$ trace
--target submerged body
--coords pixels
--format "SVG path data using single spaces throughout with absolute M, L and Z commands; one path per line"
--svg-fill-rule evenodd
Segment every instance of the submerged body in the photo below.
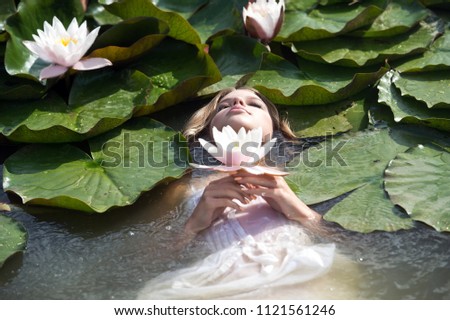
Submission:
M 227 208 L 224 216 L 207 229 L 197 235 L 197 239 L 205 243 L 212 253 L 188 267 L 163 273 L 148 282 L 139 292 L 138 299 L 307 299 L 340 299 L 355 298 L 354 279 L 355 268 L 351 262 L 344 259 L 341 255 L 337 254 L 333 243 L 314 244 L 303 227 L 299 223 L 289 220 L 282 214 L 276 211 L 260 196 L 242 207 L 242 210 Z M 196 207 L 203 190 L 194 191 L 187 209 Z M 342 283 L 342 276 L 348 279 Z

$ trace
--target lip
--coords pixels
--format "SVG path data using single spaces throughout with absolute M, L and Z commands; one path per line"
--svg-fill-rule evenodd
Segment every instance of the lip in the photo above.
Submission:
M 243 107 L 238 106 L 234 106 L 229 109 L 229 112 L 234 113 L 245 112 L 249 114 L 249 112 Z

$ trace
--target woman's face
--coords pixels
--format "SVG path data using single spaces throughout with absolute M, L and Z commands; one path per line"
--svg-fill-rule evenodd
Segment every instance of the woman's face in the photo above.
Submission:
M 225 126 L 230 125 L 237 132 L 242 126 L 247 130 L 262 127 L 263 133 L 263 141 L 268 141 L 271 137 L 273 133 L 273 123 L 269 113 L 267 105 L 251 90 L 243 89 L 237 89 L 224 96 L 217 104 L 217 112 L 211 121 L 210 128 L 215 127 L 220 130 Z

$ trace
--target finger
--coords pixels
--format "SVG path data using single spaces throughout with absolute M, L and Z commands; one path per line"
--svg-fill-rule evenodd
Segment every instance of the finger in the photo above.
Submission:
M 273 191 L 272 189 L 262 188 L 255 188 L 246 190 L 245 191 L 247 194 L 256 196 L 256 195 L 264 197 L 272 197 L 273 195 Z
M 204 196 L 208 198 L 219 199 L 227 199 L 229 200 L 236 199 L 242 202 L 243 203 L 247 203 L 246 197 L 247 195 L 244 191 L 239 185 L 235 184 L 231 185 L 233 186 L 227 187 L 223 187 L 220 189 L 213 189 L 205 190 L 204 195 Z
M 229 199 L 226 199 L 223 198 L 219 199 L 215 199 L 213 205 L 217 208 L 221 208 L 230 207 L 237 210 L 242 211 L 242 208 L 235 202 Z
M 275 180 L 272 176 L 266 176 L 262 175 L 260 176 L 249 176 L 243 177 L 239 176 L 234 178 L 234 179 L 237 183 L 244 184 L 249 184 L 256 185 L 268 188 L 273 188 L 277 186 L 277 184 Z

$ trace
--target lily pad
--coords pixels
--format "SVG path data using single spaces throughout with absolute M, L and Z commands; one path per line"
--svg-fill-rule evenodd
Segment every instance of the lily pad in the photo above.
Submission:
M 146 16 L 155 18 L 165 22 L 170 28 L 168 35 L 176 39 L 184 41 L 188 43 L 195 44 L 200 43 L 200 39 L 194 28 L 182 17 L 178 14 L 173 12 L 166 12 L 161 10 L 157 7 L 149 0 L 128 0 L 119 2 L 113 3 L 105 7 L 109 12 L 125 20 L 133 18 Z
M 39 59 L 30 52 L 22 43 L 23 40 L 32 40 L 32 34 L 36 34 L 38 29 L 42 29 L 45 21 L 51 22 L 54 16 L 57 16 L 66 27 L 75 16 L 80 23 L 84 14 L 79 0 L 71 0 L 65 1 L 63 5 L 59 0 L 36 1 L 32 0 L 22 0 L 17 13 L 8 18 L 5 28 L 10 35 L 6 48 L 5 65 L 7 72 L 12 75 L 19 75 L 31 78 L 38 79 L 40 70 L 49 64 Z
M 7 18 L 16 12 L 16 6 L 14 0 L 3 0 L 0 4 L 0 32 L 4 31 L 5 29 L 5 22 Z
M 384 170 L 388 162 L 394 158 L 400 152 L 404 151 L 409 147 L 397 143 L 391 137 L 387 129 L 344 134 L 310 148 L 306 152 L 289 164 L 290 172 L 289 179 L 299 186 L 301 193 L 299 197 L 309 204 L 313 204 L 332 199 L 346 193 L 357 189 L 369 183 L 376 181 L 381 181 Z
M 441 70 L 450 69 L 450 29 L 446 29 L 448 30 L 432 44 L 429 50 L 424 53 L 423 56 L 413 59 L 395 68 L 402 73 L 407 72 L 417 72 L 422 71 Z
M 376 180 L 366 184 L 357 189 L 344 199 L 331 208 L 324 216 L 325 220 L 338 223 L 346 229 L 363 233 L 367 233 L 379 230 L 384 231 L 396 231 L 406 229 L 411 229 L 414 225 L 414 221 L 405 216 L 398 208 L 393 206 L 392 203 L 382 190 L 382 183 L 380 178 Z
M 125 125 L 89 141 L 91 156 L 71 145 L 27 145 L 9 157 L 4 163 L 3 184 L 5 191 L 12 192 L 20 196 L 24 203 L 31 204 L 54 206 L 90 212 L 104 212 L 110 208 L 132 204 L 142 192 L 149 190 L 161 181 L 178 177 L 184 172 L 188 155 L 187 146 L 181 136 L 171 129 L 160 123 L 150 119 L 140 118 L 131 120 Z
M 200 8 L 209 2 L 208 0 L 158 0 L 157 3 L 158 8 L 162 10 L 175 12 L 187 19 Z
M 429 15 L 429 11 L 416 1 L 402 0 L 396 0 L 394 1 L 390 1 L 382 14 L 378 16 L 375 20 L 369 27 L 354 31 L 351 35 L 366 37 L 389 37 L 401 34 L 406 32 L 409 30 L 422 20 L 423 20 Z
M 420 124 L 436 128 L 441 130 L 450 131 L 450 119 L 448 110 L 442 109 L 428 109 L 425 104 L 410 97 L 402 96 L 400 90 L 395 87 L 394 82 L 399 76 L 397 72 L 391 70 L 381 78 L 378 86 L 379 94 L 378 101 L 387 105 L 390 107 L 394 115 L 394 120 L 397 122 L 416 124 Z
M 424 222 L 439 231 L 445 231 L 450 232 L 450 195 L 448 191 L 450 188 L 450 153 L 442 150 L 438 150 L 427 147 L 420 146 L 411 149 L 404 153 L 399 154 L 395 159 L 391 161 L 385 172 L 385 188 L 392 202 L 406 210 L 410 217 L 415 220 Z
M 222 89 L 229 87 L 236 86 L 243 77 L 258 70 L 260 67 L 262 60 L 262 55 L 264 52 L 268 52 L 267 48 L 258 41 L 249 37 L 238 35 L 228 36 L 218 37 L 213 40 L 210 47 L 209 52 L 220 71 L 222 78 L 222 80 L 206 88 L 199 93 L 199 95 L 204 95 L 216 93 Z
M 10 75 L 0 68 L 0 100 L 19 100 L 36 99 L 42 97 L 45 93 L 47 89 L 39 83 L 33 80 L 10 76 Z
M 430 108 L 450 108 L 450 73 L 447 71 L 436 71 L 432 72 L 428 72 L 403 74 L 396 74 L 393 79 L 395 85 L 401 92 L 403 96 L 408 96 L 413 97 L 417 100 L 422 101 Z M 450 118 L 450 109 L 448 112 L 448 118 Z
M 290 120 L 291 128 L 297 136 L 302 137 L 325 136 L 348 131 L 353 128 L 346 117 L 346 111 L 350 104 L 347 100 L 345 102 L 337 104 L 318 106 L 279 106 L 278 108 L 281 114 L 286 114 L 288 119 Z
M 387 59 L 392 60 L 408 55 L 417 54 L 425 51 L 433 41 L 437 34 L 436 24 L 428 24 L 422 23 L 420 27 L 410 32 L 393 37 L 380 39 L 362 38 L 337 37 L 330 41 L 325 39 L 305 42 L 292 42 L 291 49 L 302 57 L 315 62 L 328 63 L 350 67 L 359 67 L 381 63 Z
M 384 171 L 390 161 L 398 154 L 419 143 L 431 140 L 428 136 L 411 134 L 407 131 L 382 129 L 345 134 L 311 147 L 298 158 L 289 163 L 290 181 L 296 185 L 298 189 L 297 195 L 306 203 L 311 204 L 322 202 L 352 192 L 349 196 L 341 201 L 337 206 L 324 215 L 325 219 L 336 222 L 349 229 L 360 232 L 368 232 L 376 230 L 397 230 L 411 227 L 413 222 L 401 217 L 385 195 L 382 185 Z M 377 215 L 367 220 L 367 214 Z
M 164 22 L 154 18 L 141 17 L 129 19 L 124 22 L 119 23 L 109 29 L 97 38 L 95 43 L 92 49 L 95 50 L 88 55 L 91 57 L 101 57 L 110 60 L 114 65 L 135 59 L 159 44 L 166 36 L 169 31 L 168 25 Z
M 371 24 L 379 14 L 380 15 L 383 11 L 382 7 L 370 4 L 371 1 L 364 1 L 362 3 L 350 6 L 345 4 L 334 6 L 319 7 L 315 9 L 306 11 L 299 10 L 291 11 L 286 11 L 285 16 L 285 21 L 279 34 L 276 38 L 277 41 L 306 41 L 334 37 L 337 35 L 347 33 L 363 26 Z
M 206 5 L 193 15 L 189 20 L 190 24 L 195 28 L 200 35 L 201 41 L 205 43 L 209 40 L 211 40 L 216 36 L 227 34 L 240 33 L 244 32 L 242 13 L 243 8 L 248 2 L 248 0 L 229 0 L 225 1 L 221 0 L 210 0 L 207 5 Z
M 205 53 L 202 45 L 194 45 L 168 38 L 158 46 L 154 48 L 146 55 L 142 57 L 131 66 L 144 73 L 150 79 L 152 88 L 148 93 L 146 97 L 146 104 L 137 111 L 136 115 L 146 115 L 176 104 L 194 96 L 197 92 L 206 87 L 219 81 L 221 78 L 220 72 L 209 54 Z
M 356 74 L 354 69 L 335 66 L 328 66 L 307 61 L 300 59 L 298 61 L 299 67 L 296 66 L 279 56 L 269 53 L 264 55 L 264 57 L 261 68 L 250 77 L 246 83 L 249 86 L 254 87 L 276 104 L 289 105 L 315 105 L 326 104 L 338 101 L 343 100 L 365 89 L 370 85 L 375 83 L 388 69 L 382 67 L 378 69 L 370 68 L 360 68 Z
M 2 267 L 7 258 L 17 252 L 24 250 L 26 244 L 27 238 L 27 234 L 23 226 L 11 218 L 0 213 L 0 268 Z
M 126 70 L 119 71 L 109 70 L 102 70 L 95 73 L 84 73 L 77 76 L 73 85 L 68 104 L 60 96 L 53 92 L 49 93 L 44 99 L 28 101 L 5 101 L 0 107 L 0 132 L 9 139 L 13 141 L 47 143 L 79 141 L 102 133 L 118 126 L 131 117 L 137 107 L 146 104 L 146 93 L 151 84 L 148 78 L 142 72 Z

